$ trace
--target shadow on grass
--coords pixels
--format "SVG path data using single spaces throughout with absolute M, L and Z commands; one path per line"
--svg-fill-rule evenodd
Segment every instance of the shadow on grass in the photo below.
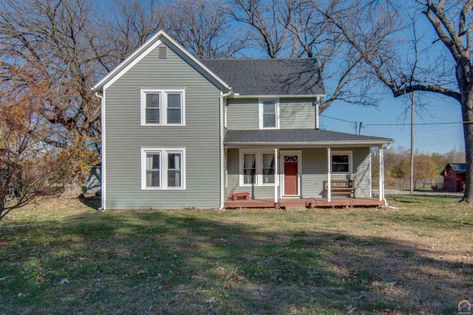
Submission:
M 88 207 L 93 208 L 91 209 L 99 210 L 101 206 L 101 197 L 99 196 L 93 196 L 87 197 L 83 196 L 79 198 L 79 201 Z
M 310 312 L 342 313 L 356 308 L 356 312 L 373 312 L 385 310 L 447 312 L 454 310 L 455 303 L 471 293 L 472 265 L 431 258 L 428 250 L 418 248 L 415 244 L 374 237 L 359 238 L 348 234 L 322 231 L 314 233 L 305 230 L 291 231 L 281 228 L 268 231 L 249 224 L 225 222 L 225 215 L 218 219 L 218 213 L 198 212 L 124 212 L 78 216 L 59 222 L 45 222 L 29 228 L 12 225 L 6 226 L 0 233 L 10 244 L 0 254 L 0 297 L 2 301 L 0 312 L 43 312 L 190 313 L 287 313 Z

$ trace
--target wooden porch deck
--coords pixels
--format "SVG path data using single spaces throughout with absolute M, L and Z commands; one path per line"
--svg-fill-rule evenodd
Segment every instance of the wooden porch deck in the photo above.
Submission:
M 383 206 L 383 202 L 376 198 L 333 198 L 330 203 L 327 199 L 321 198 L 300 198 L 295 199 L 280 199 L 279 203 L 279 207 L 284 209 L 291 207 L 306 207 L 306 202 L 309 200 L 315 200 L 315 208 L 345 207 L 378 207 Z M 271 199 L 252 199 L 250 200 L 227 200 L 225 203 L 225 208 L 229 209 L 236 208 L 275 208 L 275 202 Z

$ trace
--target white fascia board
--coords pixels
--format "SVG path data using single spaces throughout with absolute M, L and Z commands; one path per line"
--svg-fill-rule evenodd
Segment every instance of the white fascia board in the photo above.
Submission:
M 368 145 L 381 146 L 391 142 L 371 141 L 363 141 L 349 142 L 317 142 L 316 143 L 312 142 L 226 142 L 225 146 L 229 147 L 234 146 L 256 146 L 260 145 L 267 146 L 286 146 L 284 147 L 290 146 L 294 147 L 295 146 L 318 147 L 323 147 L 330 146 L 334 147 L 339 146 L 346 146 L 344 147 L 353 146 L 364 146 Z
M 326 95 L 327 94 L 323 94 L 303 95 L 241 95 L 237 93 L 233 93 L 229 98 L 312 98 L 325 97 Z

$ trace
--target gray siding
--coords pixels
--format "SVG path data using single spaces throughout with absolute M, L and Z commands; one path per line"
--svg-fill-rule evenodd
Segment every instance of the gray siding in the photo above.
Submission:
M 158 47 L 132 68 L 105 91 L 106 107 L 106 207 L 111 209 L 124 208 L 173 208 L 196 207 L 203 208 L 218 207 L 220 198 L 219 121 L 219 105 L 220 91 L 172 50 L 168 49 L 167 59 L 158 59 Z M 182 147 L 186 148 L 186 190 L 182 191 L 141 191 L 141 178 L 140 153 L 141 147 L 171 148 Z M 186 90 L 186 126 L 140 126 L 140 88 L 182 88 Z
M 317 148 L 295 149 L 287 149 L 287 150 L 302 151 L 302 158 L 301 193 L 303 198 L 316 197 L 320 198 L 324 197 L 323 187 L 323 183 L 327 178 L 327 149 L 323 148 Z M 236 191 L 246 191 L 252 193 L 256 199 L 261 198 L 274 198 L 274 187 L 269 186 L 239 187 L 239 149 L 227 149 L 227 187 L 226 192 L 227 198 L 233 189 Z M 370 148 L 340 148 L 335 150 L 352 151 L 353 157 L 353 172 L 350 177 L 354 180 L 356 189 L 356 197 L 369 197 L 370 188 L 369 165 Z M 332 178 L 346 178 L 348 175 L 342 175 L 332 174 Z M 279 150 L 286 150 L 283 147 Z
M 279 99 L 280 107 L 280 128 L 285 129 L 308 128 L 315 129 L 315 100 L 300 99 L 292 98 L 290 99 Z M 244 99 L 239 98 L 235 99 L 227 99 L 227 129 L 241 129 L 246 130 L 259 129 L 259 106 L 258 99 Z

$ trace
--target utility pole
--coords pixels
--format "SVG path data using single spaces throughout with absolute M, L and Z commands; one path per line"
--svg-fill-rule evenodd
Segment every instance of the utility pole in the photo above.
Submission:
M 414 92 L 412 92 L 411 95 L 411 120 L 410 151 L 410 195 L 413 195 L 414 187 L 414 125 L 415 107 L 415 103 Z

